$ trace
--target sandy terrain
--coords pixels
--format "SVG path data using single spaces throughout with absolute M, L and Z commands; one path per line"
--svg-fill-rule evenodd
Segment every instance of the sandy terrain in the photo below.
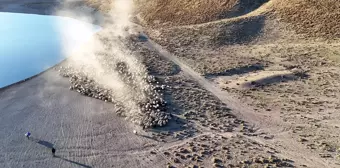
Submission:
M 238 105 L 247 105 L 256 113 L 252 114 L 257 117 L 247 117 L 241 118 L 251 123 L 258 123 L 259 116 L 266 116 L 267 120 L 263 119 L 260 128 L 267 129 L 268 133 L 273 135 L 272 140 L 283 144 L 287 148 L 303 148 L 316 156 L 316 160 L 326 161 L 325 167 L 337 167 L 339 163 L 339 130 L 337 124 L 339 117 L 337 111 L 339 93 L 337 88 L 339 47 L 338 27 L 339 17 L 339 5 L 334 1 L 319 2 L 315 1 L 278 1 L 272 0 L 252 12 L 239 17 L 214 21 L 201 24 L 152 29 L 147 29 L 148 34 L 157 42 L 179 58 L 179 60 L 210 81 L 212 85 L 220 87 L 228 95 L 239 101 Z M 240 110 L 245 116 L 249 116 L 249 110 Z M 323 10 L 325 6 L 331 6 L 328 11 Z M 301 158 L 295 157 L 295 161 L 299 162 Z M 224 102 L 230 106 L 233 102 Z
M 28 81 L 0 91 L 1 127 L 3 136 L 0 161 L 3 167 L 47 167 L 128 167 L 317 167 L 339 167 L 339 132 L 338 97 L 340 93 L 338 87 L 338 71 L 339 41 L 336 31 L 336 21 L 327 23 L 327 34 L 324 28 L 314 29 L 299 25 L 307 14 L 296 17 L 298 21 L 283 17 L 297 11 L 284 13 L 294 9 L 293 5 L 275 9 L 278 1 L 272 0 L 249 7 L 247 1 L 228 1 L 227 9 L 237 11 L 239 15 L 222 15 L 218 17 L 209 10 L 204 12 L 205 20 L 190 18 L 193 14 L 201 13 L 200 3 L 192 10 L 182 13 L 180 7 L 186 6 L 174 1 L 166 1 L 181 13 L 178 17 L 165 18 L 172 9 L 162 5 L 148 6 L 151 10 L 160 11 L 161 17 L 157 19 L 157 13 L 139 14 L 143 27 L 137 27 L 138 31 L 143 31 L 147 34 L 134 35 L 125 40 L 128 49 L 133 51 L 145 66 L 149 75 L 153 75 L 161 85 L 169 86 L 160 93 L 167 102 L 167 112 L 172 117 L 165 126 L 142 130 L 141 127 L 120 116 L 120 109 L 115 105 L 116 100 L 103 101 L 85 96 L 68 89 L 74 85 L 53 69 Z M 333 14 L 316 17 L 310 25 L 322 25 L 322 19 L 337 19 L 339 8 L 334 8 Z M 318 10 L 321 3 L 304 3 L 298 0 L 287 0 L 278 4 L 293 2 L 304 7 L 316 6 Z M 91 5 L 104 9 L 109 1 L 95 1 L 91 0 Z M 52 158 L 48 149 L 53 143 L 57 150 L 57 158 Z M 35 140 L 26 140 L 23 135 L 27 129 L 31 131 Z M 151 28 L 149 23 L 155 23 L 156 27 Z M 315 9 L 315 13 L 324 14 Z M 134 128 L 139 134 L 133 134 Z
M 258 142 L 262 142 L 267 145 L 269 145 L 276 149 L 278 153 L 282 153 L 286 157 L 294 158 L 295 166 L 319 167 L 320 166 L 337 167 L 331 161 L 320 159 L 318 154 L 309 151 L 305 149 L 304 145 L 299 144 L 301 141 L 301 137 L 297 142 L 291 141 L 291 138 L 296 138 L 290 134 L 290 129 L 295 129 L 295 127 L 292 128 L 292 122 L 288 123 L 283 121 L 279 116 L 274 116 L 273 114 L 263 113 L 259 113 L 257 108 L 252 108 L 250 103 L 250 107 L 247 106 L 247 102 L 243 99 L 237 100 L 238 95 L 233 92 L 225 92 L 220 90 L 213 82 L 206 79 L 197 73 L 174 56 L 164 50 L 160 49 L 161 54 L 181 67 L 181 70 L 189 77 L 195 80 L 199 86 L 197 86 L 205 89 L 215 96 L 229 108 L 232 114 L 243 120 L 239 122 L 247 121 L 246 123 L 240 125 L 241 129 L 236 129 L 229 135 L 234 135 L 240 131 L 244 135 L 246 135 L 246 139 L 256 140 Z M 273 75 L 273 72 L 287 77 L 295 72 L 281 71 L 279 74 L 276 70 L 271 73 L 258 74 L 249 77 L 249 80 L 254 79 L 262 79 L 264 75 Z M 183 96 L 180 101 L 186 100 L 184 97 L 189 97 L 188 104 L 196 98 L 201 101 L 206 101 L 214 98 L 204 97 L 198 93 L 194 93 L 195 96 L 191 95 Z M 218 123 L 226 123 L 218 121 L 220 119 L 208 120 L 208 124 L 213 122 L 212 132 L 223 132 L 223 128 L 220 128 Z M 207 127 L 206 123 L 202 122 L 198 122 L 196 127 Z M 213 109 L 215 108 L 219 109 L 218 103 L 215 103 Z M 180 94 L 186 92 L 175 92 L 176 97 Z M 220 116 L 214 112 L 212 116 Z M 302 150 L 305 156 L 301 157 Z M 153 47 L 159 49 L 157 44 Z M 194 106 L 188 109 L 195 109 Z M 213 123 L 217 120 L 217 125 Z M 190 86 L 190 88 L 195 88 L 194 86 Z M 275 110 L 266 110 L 270 112 Z M 177 82 L 176 85 L 181 85 Z M 202 96 L 204 99 L 200 99 Z M 201 107 L 203 106 L 199 105 L 197 106 Z M 311 165 L 308 163 L 314 163 Z

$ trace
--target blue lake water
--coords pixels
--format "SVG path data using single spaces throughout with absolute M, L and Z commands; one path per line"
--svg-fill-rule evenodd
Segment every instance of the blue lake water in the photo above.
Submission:
M 86 42 L 95 33 L 102 29 L 98 26 L 87 23 L 70 18 L 57 16 L 38 15 L 30 14 L 8 13 L 0 12 L 0 83 L 0 88 L 7 86 L 40 73 L 64 60 L 70 52 L 77 50 L 77 48 Z

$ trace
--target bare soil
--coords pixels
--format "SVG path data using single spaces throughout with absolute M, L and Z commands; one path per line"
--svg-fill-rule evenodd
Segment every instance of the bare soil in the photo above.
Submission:
M 338 106 L 340 93 L 338 89 L 339 63 L 339 45 L 338 26 L 340 9 L 336 1 L 278 1 L 272 0 L 250 13 L 239 17 L 219 20 L 201 24 L 159 28 L 146 30 L 147 34 L 158 43 L 178 57 L 181 62 L 187 65 L 230 95 L 236 98 L 245 105 L 249 105 L 258 115 L 265 115 L 279 124 L 276 131 L 269 131 L 273 138 L 288 146 L 295 148 L 298 144 L 314 155 L 320 161 L 326 163 L 327 167 L 336 167 L 339 163 L 339 126 L 335 123 L 339 122 Z M 256 120 L 244 118 L 248 123 L 256 123 Z M 300 162 L 302 158 L 295 158 L 295 162 Z M 262 129 L 267 125 L 262 123 Z M 274 124 L 266 121 L 269 125 Z M 319 167 L 314 165 L 309 167 Z
M 340 4 L 335 0 L 327 0 L 321 1 L 313 0 L 309 1 L 299 0 L 285 0 L 283 1 L 277 0 L 272 2 L 272 10 L 277 17 L 281 19 L 281 21 L 286 23 L 298 33 L 306 34 L 310 37 L 319 38 L 323 38 L 332 39 L 340 37 L 339 29 L 340 27 L 339 23 L 340 19 L 340 10 L 339 12 Z
M 223 15 L 224 17 L 215 17 L 217 12 L 229 12 L 237 6 L 232 3 L 242 3 L 229 1 L 230 5 L 226 8 L 216 9 L 213 3 L 203 4 L 214 9 L 212 13 L 208 7 L 196 8 L 200 3 L 192 8 L 185 7 L 186 1 L 169 1 L 162 3 L 139 3 L 146 12 L 139 13 L 139 20 L 145 27 L 144 31 L 156 42 L 168 50 L 170 54 L 154 47 L 164 57 L 175 63 L 182 71 L 175 75 L 170 77 L 170 82 L 177 81 L 169 94 L 173 102 L 193 116 L 186 119 L 195 121 L 197 132 L 205 132 L 203 128 L 212 123 L 214 128 L 220 126 L 213 123 L 219 120 L 211 119 L 206 123 L 197 121 L 197 115 L 206 118 L 199 110 L 202 106 L 202 101 L 213 100 L 213 98 L 198 92 L 198 88 L 208 91 L 218 98 L 229 108 L 221 111 L 230 111 L 242 124 L 230 134 L 239 132 L 247 138 L 259 141 L 274 147 L 284 157 L 289 157 L 294 160 L 294 167 L 337 167 L 339 163 L 339 125 L 336 124 L 340 117 L 337 113 L 340 93 L 338 89 L 339 45 L 338 26 L 340 9 L 336 0 L 316 1 L 284 0 L 286 1 L 271 0 L 252 8 L 246 5 L 241 8 L 252 9 L 239 15 Z M 204 161 L 200 163 L 189 161 L 182 154 L 170 155 L 174 162 L 196 165 L 204 165 L 208 160 L 202 155 Z M 235 162 L 222 158 L 225 167 Z M 208 103 L 214 108 L 220 108 L 218 103 Z M 245 122 L 247 129 L 245 134 L 242 127 Z M 186 79 L 178 77 L 183 72 Z M 224 91 L 212 89 L 216 86 Z M 235 158 L 244 154 L 235 154 Z M 199 21 L 194 16 L 201 16 Z M 212 152 L 209 157 L 217 154 Z M 204 112 L 211 110 L 203 108 Z M 306 157 L 300 157 L 302 152 Z M 181 83 L 195 83 L 199 85 Z M 250 107 L 245 109 L 241 105 Z M 257 151 L 265 150 L 263 147 Z M 147 65 L 153 65 L 150 61 Z M 195 104 L 196 100 L 201 103 Z
M 170 26 L 179 25 L 183 25 L 203 23 L 211 21 L 239 16 L 247 13 L 255 9 L 267 1 L 265 0 L 258 0 L 254 1 L 242 0 L 226 0 L 208 1 L 200 0 L 196 1 L 186 0 L 181 1 L 171 0 L 163 0 L 144 1 L 142 0 L 137 2 L 139 7 L 138 11 L 140 15 L 148 26 L 152 26 L 152 27 L 160 25 L 161 26 L 172 25 Z
M 320 1 L 278 0 L 256 1 L 257 5 L 249 6 L 253 1 L 217 1 L 213 3 L 197 1 L 173 1 L 151 1 L 147 3 L 137 3 L 137 7 L 147 7 L 139 15 L 144 26 L 143 31 L 151 38 L 141 42 L 137 37 L 131 41 L 134 50 L 147 68 L 149 74 L 154 75 L 160 83 L 168 85 L 164 93 L 172 119 L 166 126 L 144 130 L 117 115 L 118 108 L 114 104 L 89 98 L 68 90 L 69 83 L 52 70 L 30 80 L 0 91 L 0 106 L 2 111 L 3 145 L 1 149 L 5 154 L 0 157 L 0 165 L 14 167 L 66 167 L 79 166 L 90 167 L 254 167 L 340 167 L 339 119 L 339 99 L 340 93 L 338 80 L 340 75 L 339 66 L 340 46 L 337 28 L 339 8 L 334 8 L 329 4 L 338 4 L 333 0 Z M 27 129 L 36 130 L 35 136 L 57 145 L 60 159 L 53 159 L 44 153 L 44 148 L 39 145 L 20 139 L 20 135 L 12 132 L 21 132 Z M 109 1 L 90 1 L 91 4 L 103 10 L 107 10 Z M 190 10 L 186 10 L 188 5 L 194 7 Z M 324 24 L 328 18 L 334 20 Z M 309 27 L 303 20 L 309 20 Z M 199 14 L 203 17 L 191 17 Z

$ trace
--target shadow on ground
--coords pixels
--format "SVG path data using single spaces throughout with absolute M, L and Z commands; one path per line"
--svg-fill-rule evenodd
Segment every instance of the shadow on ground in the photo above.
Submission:
M 234 22 L 228 23 L 226 23 L 220 26 L 219 31 L 218 31 L 216 36 L 212 39 L 214 44 L 218 47 L 225 45 L 242 44 L 248 44 L 254 41 L 258 37 L 261 35 L 264 25 L 266 17 L 262 15 L 254 17 L 241 19 Z
M 30 140 L 37 143 L 38 144 L 46 147 L 52 149 L 54 146 L 54 144 L 47 141 L 41 140 L 37 138 L 30 137 L 29 140 Z M 55 156 L 53 157 L 58 158 L 67 162 L 69 162 L 73 164 L 75 164 L 79 166 L 87 168 L 91 168 L 92 167 L 78 162 L 67 159 L 60 156 Z
M 29 139 L 34 142 L 41 145 L 46 147 L 49 148 L 53 148 L 54 146 L 54 144 L 50 143 L 50 142 L 38 139 L 39 138 L 30 137 Z
M 269 1 L 270 0 L 239 0 L 239 2 L 236 6 L 232 11 L 226 11 L 219 16 L 218 18 L 220 19 L 236 17 L 244 15 L 249 13 L 257 9 L 263 5 L 265 3 Z
M 37 143 L 44 146 L 48 148 L 53 148 L 54 145 L 52 143 L 45 141 L 41 140 L 40 139 Z
M 256 63 L 256 64 L 249 65 L 233 68 L 223 71 L 224 72 L 208 73 L 204 76 L 208 78 L 210 77 L 219 76 L 228 76 L 239 75 L 248 73 L 260 70 L 264 70 L 264 65 L 260 63 Z
M 257 80 L 251 82 L 250 84 L 251 86 L 249 87 L 264 87 L 275 84 L 285 82 L 294 81 L 298 80 L 305 79 L 309 78 L 309 75 L 305 72 L 301 72 L 297 73 L 284 75 L 275 75 L 264 78 Z
M 87 168 L 92 168 L 92 167 L 78 162 L 74 161 L 64 158 L 63 158 L 59 156 L 55 156 L 55 158 L 58 158 L 64 161 L 69 162 L 73 164 L 75 164 L 82 167 Z

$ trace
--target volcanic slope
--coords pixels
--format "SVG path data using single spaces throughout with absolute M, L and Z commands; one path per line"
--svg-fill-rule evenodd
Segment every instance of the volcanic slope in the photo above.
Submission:
M 339 18 L 339 5 L 336 0 L 317 1 L 287 0 L 283 1 L 271 0 L 260 2 L 250 6 L 244 1 L 223 1 L 229 4 L 228 8 L 211 12 L 196 12 L 197 16 L 202 13 L 201 21 L 191 15 L 189 11 L 209 11 L 209 7 L 216 5 L 212 3 L 205 4 L 205 8 L 195 8 L 191 10 L 184 2 L 174 1 L 168 1 L 164 4 L 155 2 L 137 4 L 137 17 L 140 23 L 145 26 L 145 32 L 154 40 L 173 54 L 178 57 L 181 64 L 187 65 L 193 70 L 199 73 L 213 84 L 220 87 L 223 91 L 251 107 L 259 115 L 267 116 L 268 120 L 260 124 L 262 128 L 270 128 L 276 121 L 278 127 L 274 127 L 267 138 L 283 146 L 287 145 L 293 148 L 299 146 L 316 155 L 318 160 L 331 167 L 338 163 L 339 132 L 337 122 L 340 116 L 336 114 L 339 94 L 337 78 L 339 61 L 339 38 L 338 34 Z M 239 15 L 225 15 L 230 9 L 239 10 Z M 220 11 L 220 17 L 211 17 L 216 15 L 216 11 Z M 256 120 L 251 120 L 244 118 L 250 123 L 256 123 Z M 250 9 L 243 13 L 241 9 Z M 159 13 L 153 14 L 157 9 L 159 9 Z M 170 57 L 168 53 L 163 57 Z M 239 4 L 236 9 L 234 4 Z M 157 14 L 164 16 L 159 18 Z
M 153 28 L 149 27 L 145 30 L 149 36 L 176 56 L 184 63 L 223 90 L 254 109 L 258 115 L 265 115 L 272 120 L 278 123 L 283 123 L 277 131 L 272 132 L 273 140 L 289 146 L 288 138 L 302 146 L 307 150 L 318 155 L 319 159 L 334 165 L 339 163 L 339 124 L 340 117 L 337 112 L 340 94 L 338 78 L 339 74 L 340 40 L 339 34 L 340 10 L 339 3 L 335 0 L 318 1 L 286 0 L 282 1 L 270 0 L 251 12 L 241 16 L 229 18 L 198 24 L 190 24 L 179 26 Z M 270 126 L 263 123 L 262 128 Z
M 168 20 L 155 22 L 162 26 L 150 28 L 144 18 L 145 32 L 172 53 L 167 52 L 150 40 L 146 43 L 127 40 L 145 65 L 149 73 L 157 78 L 158 82 L 169 86 L 163 94 L 168 103 L 169 112 L 173 118 L 165 127 L 144 131 L 137 126 L 125 121 L 115 113 L 119 114 L 118 109 L 114 104 L 89 98 L 67 90 L 70 84 L 53 71 L 49 71 L 40 76 L 2 91 L 0 96 L 2 115 L 3 133 L 11 132 L 2 136 L 3 140 L 2 153 L 7 153 L 1 157 L 3 166 L 18 167 L 48 167 L 72 166 L 95 167 L 161 167 L 166 165 L 170 167 L 202 166 L 249 167 L 277 166 L 286 167 L 298 166 L 319 167 L 336 167 L 338 147 L 338 117 L 331 108 L 337 109 L 338 91 L 336 77 L 338 44 L 335 39 L 324 36 L 320 39 L 304 34 L 297 34 L 288 21 L 283 22 L 273 10 L 278 1 L 269 1 L 260 5 L 254 11 L 242 12 L 247 14 L 219 18 L 214 14 L 207 13 L 210 19 L 206 20 L 190 21 L 172 27 Z M 28 141 L 19 135 L 27 129 L 34 130 L 32 141 Z M 52 159 L 48 153 L 51 145 L 56 145 L 58 158 Z M 254 115 L 254 119 L 246 116 L 244 112 Z M 236 98 L 232 103 L 228 104 L 229 98 Z M 107 1 L 100 1 L 99 5 L 104 6 Z M 218 86 L 225 91 L 213 90 Z M 325 45 L 324 39 L 333 42 Z M 132 133 L 133 129 L 137 130 L 138 136 Z M 248 1 L 237 1 L 238 5 Z M 166 29 L 161 23 L 167 23 Z M 199 22 L 199 25 L 188 25 Z M 148 19 L 153 22 L 158 19 Z

